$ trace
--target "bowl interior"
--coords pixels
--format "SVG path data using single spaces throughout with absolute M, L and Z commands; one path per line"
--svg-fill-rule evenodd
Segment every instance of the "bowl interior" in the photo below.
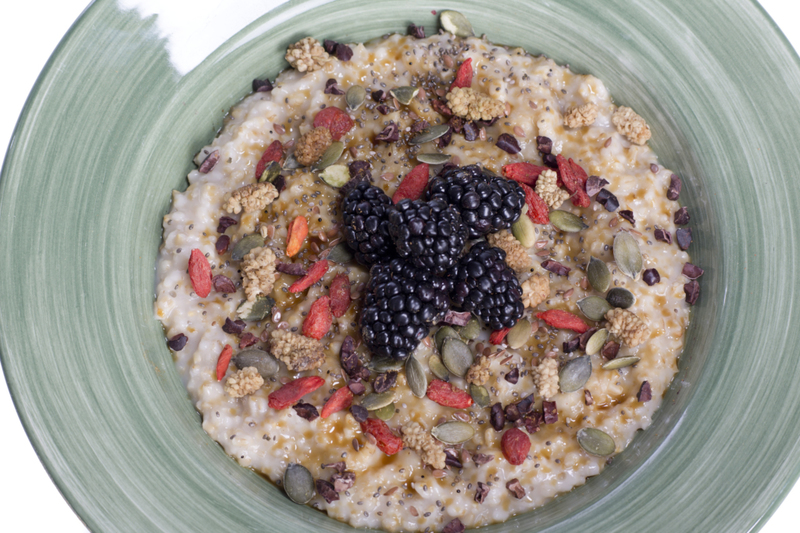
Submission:
M 31 96 L 15 136 L 0 183 L 0 222 L 7 231 L 0 239 L 11 252 L 1 259 L 0 326 L 4 370 L 25 426 L 55 482 L 92 531 L 173 530 L 345 531 L 350 528 L 308 508 L 291 504 L 275 486 L 236 464 L 206 435 L 178 377 L 153 312 L 154 264 L 172 188 L 184 190 L 193 155 L 216 134 L 226 110 L 249 92 L 253 77 L 273 76 L 284 67 L 285 46 L 308 35 L 352 42 L 403 31 L 411 21 L 435 32 L 438 20 L 426 2 L 292 1 L 266 14 L 253 12 L 252 22 L 185 74 L 176 67 L 175 37 L 165 36 L 161 19 L 105 2 L 94 3 L 61 44 Z M 486 530 L 503 531 L 534 527 L 542 531 L 673 530 L 670 521 L 679 505 L 687 528 L 714 532 L 749 529 L 767 517 L 798 473 L 798 428 L 779 425 L 800 407 L 800 394 L 791 388 L 800 373 L 796 360 L 797 333 L 784 327 L 799 314 L 792 302 L 798 291 L 790 267 L 796 258 L 797 229 L 790 209 L 799 199 L 782 176 L 797 176 L 800 164 L 789 155 L 800 106 L 789 88 L 800 81 L 797 59 L 767 17 L 751 1 L 709 1 L 697 6 L 664 0 L 646 3 L 566 1 L 557 4 L 528 0 L 504 4 L 475 1 L 438 3 L 435 9 L 456 8 L 493 41 L 541 53 L 604 80 L 617 103 L 632 107 L 649 120 L 659 161 L 684 178 L 682 200 L 692 213 L 692 259 L 706 270 L 679 371 L 653 424 L 601 475 L 542 508 Z M 738 29 L 753 38 L 732 41 L 727 37 Z

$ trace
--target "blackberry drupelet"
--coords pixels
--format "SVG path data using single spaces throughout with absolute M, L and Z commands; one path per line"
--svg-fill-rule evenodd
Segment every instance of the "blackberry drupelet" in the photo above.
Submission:
M 342 206 L 345 237 L 349 246 L 354 250 L 357 261 L 362 264 L 369 266 L 375 263 L 389 260 L 395 256 L 393 244 L 388 229 L 388 213 L 394 209 L 390 198 L 380 189 L 365 181 L 357 185 L 342 201 Z
M 406 258 L 417 267 L 431 272 L 436 275 L 444 275 L 448 269 L 455 265 L 464 247 L 467 236 L 467 231 L 457 210 L 442 200 L 433 200 L 429 202 L 405 199 L 400 201 L 389 215 L 389 231 L 398 253 L 401 257 Z
M 483 320 L 493 330 L 514 326 L 524 313 L 524 306 L 521 299 L 522 289 L 513 270 L 505 262 L 505 253 L 502 249 L 489 246 L 487 242 L 481 241 L 472 246 L 470 250 L 447 275 L 453 282 L 452 300 L 455 305 L 473 313 Z
M 360 325 L 363 339 L 368 348 L 375 354 L 388 356 L 398 360 L 403 360 L 409 357 L 422 339 L 428 335 L 430 326 L 446 312 L 449 306 L 448 295 L 452 288 L 451 280 L 436 277 L 429 272 L 416 268 L 404 260 L 396 258 L 387 263 L 377 264 L 372 267 L 365 294 L 365 304 L 362 312 Z
M 461 213 L 462 220 L 469 230 L 469 238 L 473 239 L 508 228 L 519 218 L 522 208 L 525 204 L 525 194 L 521 186 L 514 181 L 493 175 L 475 164 L 463 167 L 449 167 L 431 181 L 427 195 L 427 199 L 441 199 L 456 207 Z

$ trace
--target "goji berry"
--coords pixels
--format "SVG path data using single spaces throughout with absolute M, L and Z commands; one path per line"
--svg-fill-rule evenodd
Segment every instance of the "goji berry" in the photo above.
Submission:
M 429 176 L 429 164 L 423 163 L 414 167 L 405 177 L 397 189 L 392 197 L 392 201 L 396 204 L 403 199 L 417 200 L 421 198 L 428 184 Z
M 216 376 L 218 381 L 222 380 L 226 373 L 233 354 L 233 349 L 229 344 L 225 344 L 218 358 L 216 369 Z
M 283 148 L 282 144 L 279 140 L 275 140 L 267 147 L 256 166 L 255 173 L 255 178 L 258 183 L 267 166 L 271 162 L 279 162 L 283 155 Z
M 204 298 L 208 296 L 212 287 L 212 272 L 208 261 L 204 254 L 198 249 L 193 249 L 190 254 L 190 258 L 188 262 L 188 271 L 191 283 L 194 291 L 199 297 Z
M 520 186 L 524 189 L 526 202 L 528 209 L 527 215 L 536 224 L 549 224 L 549 207 L 543 199 L 528 185 L 520 183 Z
M 501 442 L 502 451 L 504 456 L 509 463 L 513 465 L 521 465 L 526 459 L 531 447 L 531 443 L 529 438 L 523 431 L 515 427 L 506 431 L 503 435 Z
M 347 133 L 351 130 L 354 125 L 353 120 L 342 110 L 336 107 L 330 106 L 319 111 L 316 115 L 313 121 L 314 128 L 321 127 L 327 128 L 330 132 L 333 140 L 338 141 Z
M 387 455 L 394 455 L 403 449 L 403 442 L 401 438 L 395 435 L 386 423 L 379 419 L 369 418 L 360 424 L 363 432 L 371 434 L 376 439 L 378 448 Z
M 584 189 L 587 181 L 588 180 L 588 176 L 584 169 L 570 158 L 568 161 L 569 164 L 574 176 L 580 181 Z
M 322 278 L 328 270 L 328 261 L 323 259 L 312 265 L 307 274 L 296 281 L 288 289 L 290 293 L 302 292 Z
M 472 63 L 472 58 L 469 58 L 462 62 L 457 71 L 456 76 L 450 87 L 451 92 L 455 88 L 470 88 L 473 76 Z
M 331 311 L 334 317 L 339 318 L 343 316 L 347 311 L 351 303 L 350 290 L 350 280 L 347 274 L 342 273 L 336 276 L 331 283 L 329 291 L 331 302 Z
M 581 318 L 571 313 L 557 309 L 551 309 L 546 311 L 537 313 L 537 318 L 544 321 L 550 326 L 561 329 L 569 329 L 579 333 L 585 333 L 589 328 L 589 326 L 583 322 Z
M 501 328 L 503 329 L 493 331 L 489 338 L 489 342 L 494 345 L 498 345 L 502 343 L 510 330 L 510 328 Z
M 343 410 L 349 408 L 352 402 L 354 395 L 350 389 L 346 386 L 343 386 L 335 391 L 324 405 L 320 415 L 323 419 L 335 413 Z
M 584 184 L 573 168 L 573 163 L 560 154 L 556 156 L 559 174 L 565 187 L 572 195 L 572 204 L 578 207 L 588 207 L 592 201 L 586 192 Z
M 515 181 L 534 187 L 539 176 L 544 170 L 548 170 L 548 167 L 535 165 L 531 163 L 522 162 L 508 164 L 502 167 L 502 171 L 504 176 Z
M 325 336 L 330 329 L 332 322 L 332 317 L 330 304 L 331 300 L 329 296 L 323 296 L 315 301 L 311 306 L 307 315 L 303 323 L 302 332 L 304 336 L 318 340 Z
M 298 216 L 290 222 L 287 228 L 287 240 L 286 255 L 291 257 L 297 254 L 300 250 L 308 234 L 308 223 L 304 216 Z
M 294 380 L 284 385 L 279 389 L 269 394 L 268 399 L 268 404 L 270 408 L 281 410 L 291 406 L 298 401 L 304 396 L 320 388 L 325 382 L 324 378 L 317 376 L 306 376 Z
M 438 404 L 446 407 L 450 407 L 458 409 L 465 409 L 470 407 L 474 403 L 471 397 L 466 391 L 462 390 L 447 382 L 438 379 L 434 379 L 429 383 L 426 393 L 427 397 Z

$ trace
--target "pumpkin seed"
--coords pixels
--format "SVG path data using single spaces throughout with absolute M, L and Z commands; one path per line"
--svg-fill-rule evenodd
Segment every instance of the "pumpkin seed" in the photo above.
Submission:
M 371 393 L 367 395 L 361 400 L 360 405 L 369 411 L 374 411 L 393 403 L 395 399 L 395 392 L 392 390 L 382 393 Z
M 474 428 L 468 422 L 454 421 L 449 421 L 435 427 L 431 430 L 431 434 L 438 440 L 444 443 L 453 445 L 460 444 L 469 440 L 474 436 L 475 432 Z
M 461 377 L 465 376 L 469 368 L 474 362 L 474 355 L 467 345 L 460 338 L 449 337 L 443 340 L 441 359 L 444 365 L 452 374 Z
M 387 356 L 376 355 L 367 363 L 367 367 L 371 370 L 379 373 L 383 373 L 391 371 L 397 371 L 403 368 L 403 362 Z
M 613 438 L 601 430 L 594 428 L 581 428 L 577 433 L 577 439 L 579 444 L 583 450 L 592 455 L 604 457 L 612 454 L 616 451 L 616 446 Z
M 248 367 L 255 367 L 262 378 L 267 378 L 278 373 L 280 366 L 278 361 L 270 354 L 262 350 L 255 348 L 250 348 L 242 351 L 233 357 L 232 361 L 235 366 L 240 369 Z
M 531 322 L 524 318 L 517 322 L 509 331 L 506 338 L 506 343 L 510 348 L 517 349 L 526 344 L 532 333 Z
M 581 356 L 569 361 L 563 366 L 559 372 L 559 384 L 560 388 L 563 393 L 568 393 L 580 390 L 584 386 L 591 376 L 592 370 L 591 358 L 588 356 Z
M 383 407 L 375 410 L 374 409 L 373 413 L 376 417 L 382 420 L 387 421 L 391 419 L 394 415 L 396 410 L 395 404 L 393 402 Z
M 333 247 L 328 255 L 327 259 L 335 262 L 341 264 L 350 263 L 353 259 L 353 254 L 347 244 L 342 242 Z
M 511 232 L 524 248 L 529 248 L 533 247 L 536 241 L 536 229 L 533 223 L 526 213 L 521 213 L 520 217 L 511 225 Z
M 615 261 L 622 272 L 633 279 L 637 279 L 643 267 L 643 258 L 638 244 L 635 238 L 630 234 L 626 232 L 620 232 L 615 237 L 613 245 L 613 253 Z
M 283 166 L 283 170 L 292 170 L 300 168 L 301 166 L 292 152 L 286 159 Z
M 356 110 L 365 102 L 366 98 L 366 89 L 359 85 L 355 85 L 350 87 L 347 91 L 345 96 L 345 100 L 347 107 L 351 110 Z
M 426 394 L 427 386 L 427 378 L 423 366 L 414 356 L 410 356 L 405 365 L 405 369 L 406 379 L 410 389 L 415 396 L 422 399 Z
M 440 24 L 445 31 L 449 32 L 458 37 L 466 38 L 475 35 L 471 24 L 465 16 L 459 12 L 451 10 L 445 10 L 440 13 Z
M 434 354 L 429 357 L 428 364 L 429 368 L 434 375 L 438 378 L 447 381 L 449 380 L 449 372 L 442 362 L 439 356 Z
M 419 92 L 419 88 L 407 86 L 399 87 L 389 90 L 390 94 L 398 100 L 401 104 L 405 105 L 409 105 Z
M 477 338 L 480 333 L 481 329 L 480 324 L 476 318 L 472 317 L 467 324 L 459 328 L 458 332 L 463 339 L 468 340 L 473 340 Z
M 418 161 L 422 163 L 426 163 L 430 165 L 434 165 L 443 164 L 450 160 L 452 156 L 450 154 L 434 153 L 421 153 L 416 156 Z
M 603 370 L 613 370 L 622 368 L 633 365 L 639 362 L 640 358 L 633 356 L 628 356 L 624 357 L 619 357 L 612 360 L 602 365 Z
M 611 275 L 608 267 L 604 261 L 591 257 L 587 269 L 587 277 L 592 287 L 599 292 L 606 292 L 611 284 Z
M 324 171 L 320 173 L 320 177 L 327 184 L 337 188 L 341 187 L 350 180 L 350 173 L 347 165 L 337 164 L 326 167 Z
M 408 142 L 411 144 L 421 144 L 435 140 L 444 135 L 450 130 L 450 126 L 446 124 L 438 125 L 431 126 L 428 130 L 417 135 Z
M 280 173 L 282 169 L 280 164 L 275 161 L 271 161 L 266 168 L 260 177 L 258 181 L 261 182 L 267 182 L 272 183 L 275 179 Z
M 441 354 L 443 346 L 444 340 L 448 337 L 452 337 L 460 339 L 460 335 L 458 333 L 453 327 L 449 326 L 443 326 L 439 328 L 434 336 L 434 340 L 437 348 Z
M 233 248 L 231 252 L 231 259 L 235 261 L 241 261 L 252 249 L 263 246 L 265 242 L 264 238 L 258 233 L 253 233 L 239 240 Z
M 605 315 L 612 307 L 606 300 L 598 296 L 588 296 L 578 301 L 577 305 L 584 315 L 591 320 L 597 321 L 603 319 Z
M 267 317 L 275 303 L 275 301 L 272 297 L 268 296 L 259 295 L 255 301 L 246 301 L 239 305 L 237 309 L 237 317 L 246 321 L 260 321 Z
M 285 472 L 283 478 L 283 487 L 289 499 L 298 504 L 304 505 L 310 501 L 315 494 L 315 485 L 313 477 L 309 471 L 304 466 L 294 463 L 290 463 Z
M 553 226 L 564 232 L 577 232 L 589 227 L 577 216 L 569 212 L 561 210 L 554 210 L 550 212 L 550 220 Z
M 482 408 L 487 407 L 491 404 L 491 399 L 488 390 L 484 386 L 473 384 L 469 384 L 469 393 L 475 403 Z
M 341 156 L 344 150 L 344 143 L 339 141 L 335 141 L 328 147 L 314 167 L 314 170 L 322 170 L 334 164 Z
M 627 289 L 619 287 L 612 288 L 607 294 L 606 297 L 607 302 L 612 306 L 618 308 L 626 309 L 632 306 L 635 302 L 635 296 Z
M 599 352 L 604 345 L 608 337 L 608 330 L 604 328 L 594 332 L 587 342 L 585 352 L 588 355 L 593 355 Z

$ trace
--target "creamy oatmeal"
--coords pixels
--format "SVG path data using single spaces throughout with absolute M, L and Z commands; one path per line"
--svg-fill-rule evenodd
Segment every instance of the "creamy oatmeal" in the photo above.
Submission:
M 545 57 L 446 32 L 424 38 L 415 26 L 408 36 L 393 35 L 365 44 L 348 45 L 304 39 L 286 51 L 291 66 L 272 82 L 255 80 L 253 93 L 231 110 L 221 132 L 197 157 L 186 192 L 175 191 L 158 258 L 156 315 L 165 327 L 178 372 L 203 419 L 203 429 L 237 461 L 284 487 L 289 496 L 354 526 L 399 531 L 457 531 L 501 521 L 539 506 L 593 477 L 649 423 L 674 375 L 702 270 L 689 263 L 689 213 L 677 203 L 681 180 L 661 165 L 647 144 L 651 129 L 633 110 L 615 105 L 602 82 L 590 75 L 579 75 Z

